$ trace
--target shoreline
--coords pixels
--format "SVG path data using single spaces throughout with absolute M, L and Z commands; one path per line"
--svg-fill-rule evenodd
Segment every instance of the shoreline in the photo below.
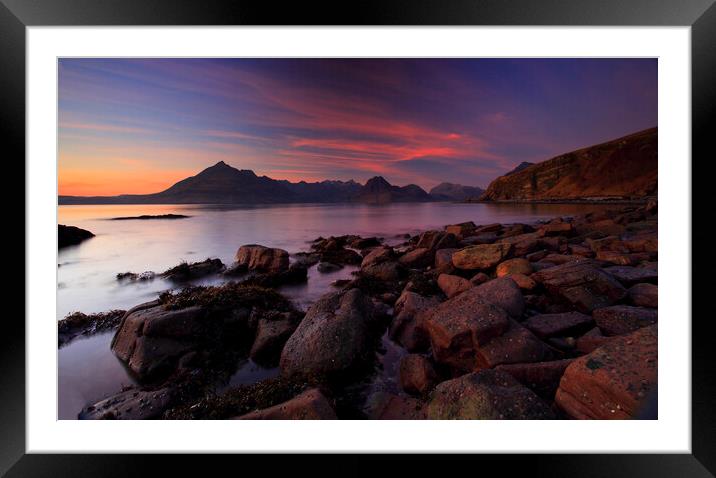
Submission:
M 101 331 L 116 330 L 111 350 L 142 384 L 86 406 L 79 418 L 186 419 L 219 418 L 407 419 L 492 418 L 544 419 L 567 418 L 637 418 L 655 383 L 658 249 L 656 203 L 611 203 L 621 208 L 524 224 L 452 224 L 438 230 L 423 231 L 392 247 L 379 238 L 350 235 L 315 239 L 290 265 L 287 251 L 255 245 L 241 247 L 230 267 L 208 261 L 181 265 L 180 283 L 196 274 L 222 274 L 233 280 L 216 286 L 184 286 L 108 320 L 101 314 L 79 315 L 65 332 L 68 339 Z M 325 270 L 358 265 L 357 271 L 302 312 L 275 289 L 286 283 L 308 281 L 305 269 L 317 264 Z M 200 398 L 233 370 L 239 358 L 280 368 L 280 376 L 225 390 L 212 399 Z M 598 385 L 631 405 L 603 417 L 603 404 L 581 403 L 579 395 L 596 393 L 586 376 L 607 360 L 611 374 Z M 486 401 L 494 394 L 509 397 L 505 406 L 494 404 L 476 414 L 471 400 Z M 639 399 L 618 387 L 638 376 Z M 399 358 L 388 358 L 380 340 L 388 340 Z M 382 383 L 397 383 L 398 388 L 376 393 Z M 142 324 L 141 341 L 134 324 Z M 151 355 L 142 355 L 142 348 L 151 347 Z

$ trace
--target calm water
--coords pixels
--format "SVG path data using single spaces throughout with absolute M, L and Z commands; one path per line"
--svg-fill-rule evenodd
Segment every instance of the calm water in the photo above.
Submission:
M 158 293 L 177 286 L 161 279 L 145 282 L 117 282 L 115 276 L 120 272 L 163 271 L 183 261 L 193 262 L 216 256 L 229 266 L 239 246 L 253 243 L 286 249 L 291 254 L 309 249 L 309 242 L 319 236 L 350 234 L 385 237 L 388 242 L 401 242 L 395 236 L 471 220 L 477 224 L 526 222 L 530 223 L 560 215 L 576 215 L 605 206 L 569 205 L 509 205 L 422 203 L 379 206 L 338 204 L 233 207 L 196 205 L 127 205 L 59 206 L 58 223 L 91 230 L 97 236 L 78 245 L 61 250 L 58 255 L 57 320 L 76 310 L 87 313 L 127 308 L 155 298 Z M 75 418 L 81 406 L 117 392 L 132 380 L 109 350 L 110 333 L 73 342 L 59 351 L 59 418 Z M 331 289 L 330 283 L 337 279 L 350 277 L 352 267 L 328 274 L 319 274 L 314 267 L 309 270 L 309 279 L 306 285 L 286 287 L 283 292 L 304 308 Z M 231 384 L 249 383 L 273 375 L 275 371 L 263 370 L 250 361 L 241 365 Z M 188 215 L 187 219 L 111 221 L 112 217 L 165 214 L 169 213 Z M 209 284 L 220 282 L 221 278 L 208 278 L 196 283 Z

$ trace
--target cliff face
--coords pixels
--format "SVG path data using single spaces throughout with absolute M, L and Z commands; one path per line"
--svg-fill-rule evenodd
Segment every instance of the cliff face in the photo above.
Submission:
M 658 139 L 657 128 L 652 128 L 611 141 L 571 152 L 540 163 L 533 164 L 495 179 L 479 199 L 488 201 L 509 200 L 532 200 L 602 198 L 630 198 L 656 195 L 658 174 L 657 149 Z

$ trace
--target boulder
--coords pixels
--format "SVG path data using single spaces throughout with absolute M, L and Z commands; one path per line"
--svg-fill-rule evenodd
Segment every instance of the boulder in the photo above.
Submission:
M 346 291 L 325 295 L 310 307 L 301 323 L 287 341 L 281 354 L 280 363 L 282 376 L 317 376 L 330 378 L 356 369 L 373 357 L 374 352 L 372 344 L 376 331 L 374 304 L 356 288 Z
M 623 253 L 628 253 L 629 250 L 619 236 L 609 236 L 599 239 L 593 239 L 589 238 L 585 240 L 594 253 L 598 253 L 604 251 L 609 251 Z
M 359 237 L 348 241 L 350 247 L 361 250 L 374 247 L 380 246 L 381 239 L 375 237 L 371 237 L 365 238 Z
M 542 261 L 550 263 L 557 265 L 560 265 L 572 262 L 584 260 L 584 256 L 550 253 L 543 258 Z
M 427 407 L 427 419 L 484 419 L 488 420 L 507 419 L 529 420 L 536 419 L 555 419 L 554 415 L 550 409 L 538 396 L 507 373 L 495 370 L 480 370 L 482 371 L 467 374 L 457 378 L 440 383 L 433 392 Z
M 283 347 L 285 343 L 297 327 L 298 323 L 294 315 L 290 313 L 276 313 L 258 320 L 256 336 L 249 355 L 256 363 L 272 366 L 276 365 L 280 356 Z
M 620 283 L 589 260 L 579 260 L 541 270 L 533 274 L 532 278 L 543 285 L 550 295 L 573 306 L 580 312 L 589 313 L 595 309 L 611 305 L 623 299 L 626 295 L 626 290 Z
M 612 306 L 593 310 L 593 317 L 597 325 L 603 334 L 607 336 L 613 336 L 627 334 L 635 331 L 641 328 L 657 323 L 658 319 L 658 313 L 656 309 L 623 305 Z
M 459 249 L 453 248 L 438 249 L 435 254 L 435 263 L 434 263 L 436 270 L 447 266 L 452 267 L 452 254 Z
M 401 359 L 399 370 L 399 375 L 401 387 L 408 393 L 418 395 L 423 395 L 430 391 L 436 384 L 438 377 L 432 365 L 428 359 L 418 354 L 409 354 Z
M 523 385 L 529 388 L 542 398 L 551 402 L 554 398 L 560 383 L 561 378 L 565 371 L 572 361 L 572 359 L 550 361 L 533 363 L 520 363 L 514 364 L 498 365 L 495 370 L 508 373 Z
M 497 277 L 501 277 L 513 274 L 522 274 L 528 276 L 533 272 L 533 268 L 528 260 L 523 258 L 515 258 L 504 261 L 497 265 L 496 272 Z
M 491 303 L 501 308 L 514 318 L 520 318 L 524 312 L 525 306 L 523 295 L 515 281 L 508 277 L 503 277 L 496 279 L 490 280 L 475 287 L 476 294 L 480 296 L 486 301 Z
M 490 276 L 482 272 L 479 272 L 473 276 L 470 280 L 471 283 L 475 285 L 479 285 L 491 280 Z
M 328 262 L 320 262 L 317 267 L 318 272 L 323 273 L 328 273 L 337 271 L 343 268 L 343 267 L 344 266 L 335 264 Z
M 450 225 L 446 226 L 445 231 L 455 236 L 459 239 L 472 234 L 476 228 L 475 224 L 471 221 L 467 222 L 461 223 L 460 224 Z
M 558 336 L 571 336 L 580 335 L 594 326 L 594 320 L 590 316 L 577 312 L 566 312 L 568 313 L 546 314 L 542 314 L 530 317 L 522 324 L 539 337 L 543 339 Z
M 79 244 L 84 241 L 95 236 L 93 233 L 87 230 L 79 228 L 75 226 L 58 225 L 58 249 Z
M 375 420 L 422 420 L 426 419 L 424 403 L 416 398 L 396 395 L 391 393 L 381 392 L 377 392 L 370 397 L 367 404 L 368 412 L 368 418 Z
M 617 279 L 621 283 L 626 286 L 631 286 L 635 284 L 644 282 L 656 284 L 658 281 L 658 271 L 656 268 L 644 267 L 616 266 L 603 268 L 605 271 Z
M 458 240 L 454 234 L 439 231 L 432 231 L 426 231 L 421 234 L 416 245 L 417 248 L 425 248 L 433 251 L 444 248 L 453 248 L 458 246 Z
M 386 282 L 394 282 L 399 280 L 403 273 L 403 268 L 396 261 L 388 261 L 386 262 L 373 263 L 361 269 L 361 273 L 368 278 Z
M 595 327 L 580 337 L 577 338 L 575 342 L 575 350 L 582 354 L 587 354 L 592 352 L 605 344 L 615 337 L 607 337 L 602 334 L 598 327 Z
M 289 256 L 286 250 L 275 248 L 270 248 L 259 245 L 244 245 L 239 248 L 236 254 L 235 260 L 238 266 L 246 268 L 248 270 L 253 270 L 267 272 L 279 272 L 288 270 L 289 264 Z
M 539 362 L 553 359 L 553 354 L 550 348 L 524 327 L 515 321 L 510 321 L 510 326 L 504 333 L 476 347 L 475 368 L 492 368 L 501 364 L 524 363 Z
M 78 419 L 88 419 L 92 420 L 101 419 L 146 420 L 159 418 L 170 405 L 174 395 L 173 389 L 165 388 L 154 390 L 143 390 L 132 388 L 109 397 L 82 409 L 78 415 Z
M 425 248 L 417 248 L 402 255 L 398 260 L 399 263 L 404 266 L 410 268 L 423 268 L 431 266 L 434 260 L 434 253 L 431 249 Z
M 362 260 L 361 265 L 361 269 L 372 265 L 377 264 L 391 260 L 394 258 L 394 253 L 392 248 L 385 246 L 381 246 L 370 250 L 370 251 Z
M 510 274 L 504 277 L 509 278 L 514 281 L 521 290 L 526 291 L 531 291 L 536 287 L 537 283 L 532 279 L 526 275 L 517 273 L 513 274 Z
M 629 235 L 623 239 L 624 246 L 632 253 L 658 253 L 658 239 L 656 231 L 652 233 L 646 232 L 644 233 Z
M 469 270 L 488 269 L 496 265 L 507 257 L 512 248 L 512 244 L 482 244 L 480 245 L 469 246 L 455 252 L 452 257 L 452 261 L 454 266 L 460 269 Z
M 427 334 L 423 327 L 421 313 L 430 310 L 439 304 L 439 300 L 435 297 L 425 297 L 410 291 L 404 291 L 397 300 L 394 306 L 395 315 L 393 320 L 389 329 L 389 337 L 393 340 L 412 352 L 426 349 L 429 343 Z
M 551 222 L 540 227 L 539 229 L 544 235 L 548 236 L 571 235 L 574 229 L 573 224 L 569 222 L 560 221 L 558 222 Z
M 215 259 L 207 258 L 205 261 L 190 263 L 183 262 L 180 264 L 167 270 L 161 274 L 165 279 L 180 282 L 188 281 L 209 275 L 220 273 L 226 268 L 220 259 Z
M 647 283 L 639 283 L 631 287 L 628 291 L 630 301 L 633 305 L 643 307 L 658 308 L 658 287 L 659 286 Z
M 330 402 L 319 390 L 314 388 L 307 390 L 294 398 L 285 402 L 266 409 L 256 411 L 234 418 L 240 420 L 337 420 L 338 418 L 335 413 L 334 409 Z
M 540 240 L 543 235 L 539 232 L 530 232 L 532 233 L 521 234 L 508 237 L 503 237 L 497 240 L 498 243 L 509 244 L 513 245 L 513 256 L 521 257 L 533 252 L 539 248 Z
M 609 251 L 599 251 L 595 257 L 597 260 L 623 266 L 629 266 L 638 264 L 643 261 L 647 261 L 652 257 L 647 253 L 624 253 Z
M 460 293 L 473 287 L 473 283 L 468 280 L 458 276 L 446 274 L 440 274 L 437 281 L 440 288 L 449 299 Z
M 627 419 L 636 418 L 645 404 L 650 391 L 654 390 L 657 384 L 658 359 L 657 326 L 653 325 L 639 330 L 629 335 L 612 339 L 607 343 L 589 354 L 574 360 L 566 369 L 555 397 L 556 404 L 571 417 L 577 419 Z

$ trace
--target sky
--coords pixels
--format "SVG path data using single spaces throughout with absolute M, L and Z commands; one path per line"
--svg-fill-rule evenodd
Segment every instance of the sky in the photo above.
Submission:
M 60 195 L 107 195 L 157 192 L 220 161 L 277 179 L 316 181 L 327 179 L 363 181 L 379 174 L 395 185 L 417 184 L 427 190 L 443 181 L 482 187 L 524 161 L 539 162 L 560 154 L 657 126 L 657 59 L 91 59 L 59 59 L 59 133 L 58 186 Z

